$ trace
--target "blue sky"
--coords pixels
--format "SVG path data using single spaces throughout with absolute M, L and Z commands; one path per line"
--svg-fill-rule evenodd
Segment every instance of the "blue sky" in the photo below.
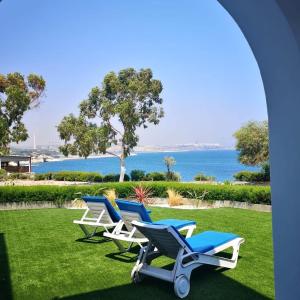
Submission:
M 55 128 L 63 116 L 71 112 L 76 113 L 79 102 L 85 98 L 92 87 L 99 85 L 107 72 L 129 67 L 142 68 L 149 67 L 153 70 L 154 76 L 162 81 L 164 87 L 163 96 L 166 116 L 158 126 L 139 131 L 141 145 L 175 144 L 192 142 L 217 143 L 227 146 L 234 146 L 233 132 L 249 120 L 262 120 L 267 118 L 265 98 L 261 79 L 255 59 L 244 37 L 236 24 L 224 9 L 214 0 L 192 0 L 188 1 L 170 0 L 159 1 L 117 0 L 67 0 L 37 1 L 3 0 L 0 4 L 0 18 L 2 26 L 0 53 L 0 74 L 17 71 L 24 74 L 35 73 L 43 75 L 47 82 L 46 96 L 39 108 L 26 114 L 25 119 L 30 135 L 36 134 L 37 144 L 59 143 L 59 139 Z M 32 144 L 32 138 L 25 143 Z

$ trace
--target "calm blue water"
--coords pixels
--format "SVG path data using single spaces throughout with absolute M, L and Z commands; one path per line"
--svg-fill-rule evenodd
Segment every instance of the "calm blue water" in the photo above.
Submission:
M 126 159 L 126 173 L 130 173 L 131 170 L 138 169 L 145 170 L 146 172 L 155 171 L 167 171 L 162 159 L 166 156 L 172 156 L 176 159 L 176 164 L 173 169 L 181 175 L 182 181 L 192 181 L 194 176 L 198 173 L 201 172 L 207 175 L 215 176 L 218 181 L 231 180 L 233 179 L 233 174 L 242 170 L 248 170 L 255 171 L 259 168 L 251 167 L 247 167 L 239 163 L 237 159 L 238 155 L 236 151 L 232 150 L 203 150 L 199 151 L 177 152 L 151 153 L 139 153 Z M 87 171 L 96 171 L 103 174 L 114 173 L 119 173 L 119 160 L 116 158 L 107 158 L 79 159 L 41 163 L 33 166 L 33 171 L 37 173 L 42 173 L 52 171 L 70 170 Z

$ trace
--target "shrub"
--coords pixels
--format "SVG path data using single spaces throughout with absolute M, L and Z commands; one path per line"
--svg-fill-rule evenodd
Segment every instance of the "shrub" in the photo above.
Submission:
M 166 175 L 166 180 L 169 181 L 174 181 L 179 182 L 181 179 L 181 177 L 179 173 L 175 172 L 167 172 Z
M 242 171 L 235 174 L 234 173 L 234 178 L 239 181 L 256 182 L 262 182 L 266 181 L 265 178 L 265 174 L 261 172 L 260 172 Z
M 150 172 L 149 174 L 148 172 L 145 178 L 146 181 L 164 181 L 166 180 L 166 176 L 165 173 L 161 172 Z
M 57 172 L 50 172 L 42 174 L 35 174 L 35 180 L 47 180 L 66 181 L 70 181 L 89 182 L 102 182 L 102 178 L 103 178 L 101 174 L 96 172 L 90 172 L 70 171 L 61 171 Z
M 115 200 L 117 199 L 117 195 L 115 189 L 108 189 L 104 191 L 103 195 L 110 201 L 113 206 L 116 206 Z
M 23 180 L 27 180 L 31 179 L 31 174 L 27 173 L 13 173 L 9 174 L 8 178 L 14 180 L 19 179 Z
M 183 198 L 178 191 L 168 188 L 170 189 L 167 189 L 168 198 L 167 199 L 169 206 L 175 206 L 182 205 L 183 203 Z
M 215 177 L 213 176 L 208 176 L 202 173 L 197 173 L 199 174 L 195 175 L 194 180 L 197 181 L 215 181 Z
M 39 173 L 34 175 L 34 180 L 38 181 L 45 180 L 51 180 L 52 178 L 52 173 L 50 172 L 46 173 Z
M 73 200 L 74 198 L 78 198 L 78 192 L 82 192 L 82 195 L 89 194 L 89 195 L 102 194 L 105 189 L 115 189 L 120 198 L 127 198 L 131 196 L 133 187 L 138 186 L 138 184 L 134 182 L 125 182 L 121 183 L 104 183 L 92 185 L 76 186 L 4 186 L 0 187 L 0 202 L 25 202 L 48 201 L 54 201 L 59 198 L 65 200 Z M 189 193 L 194 190 L 199 196 L 205 191 L 209 192 L 205 195 L 204 200 L 225 200 L 238 201 L 252 203 L 271 204 L 271 195 L 269 186 L 254 186 L 222 185 L 186 183 L 168 182 L 145 182 L 141 185 L 151 188 L 153 198 L 154 197 L 166 197 L 167 195 L 166 191 L 170 188 L 179 192 L 184 198 L 192 198 Z
M 118 182 L 119 180 L 120 175 L 119 174 L 111 173 L 112 174 L 108 174 L 103 177 L 103 182 Z M 124 177 L 124 181 L 130 181 L 130 178 L 128 174 L 125 174 Z
M 267 182 L 271 181 L 270 180 L 270 165 L 267 161 L 266 163 L 262 164 L 262 168 L 261 172 L 264 174 L 264 180 Z
M 7 178 L 7 174 L 6 170 L 2 169 L 0 169 L 0 181 L 5 180 Z
M 131 180 L 134 181 L 140 181 L 144 180 L 145 176 L 145 171 L 141 170 L 132 170 L 130 174 Z

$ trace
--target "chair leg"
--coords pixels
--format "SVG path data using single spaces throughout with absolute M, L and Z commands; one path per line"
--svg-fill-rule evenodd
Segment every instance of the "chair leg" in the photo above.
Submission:
M 190 226 L 187 232 L 186 237 L 187 238 L 191 237 L 193 232 L 196 227 L 197 226 Z
M 81 224 L 79 224 L 79 225 L 81 229 L 84 233 L 86 238 L 90 238 L 91 234 L 89 232 L 86 228 L 85 225 Z
M 119 241 L 114 239 L 111 239 L 115 244 L 121 253 L 122 252 L 126 252 L 127 251 Z
M 86 226 L 82 224 L 78 224 L 84 233 L 86 238 L 90 238 L 94 236 L 96 233 L 98 228 L 97 226 L 91 234 L 87 229 Z

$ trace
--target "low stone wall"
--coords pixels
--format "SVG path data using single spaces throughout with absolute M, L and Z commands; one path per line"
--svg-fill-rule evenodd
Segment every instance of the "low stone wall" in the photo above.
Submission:
M 183 205 L 174 207 L 172 208 L 189 209 L 200 209 L 223 208 L 227 207 L 230 208 L 234 208 L 247 209 L 264 212 L 271 212 L 272 210 L 271 205 L 257 204 L 253 204 L 249 203 L 226 200 L 206 201 L 202 200 L 198 201 L 197 199 L 184 199 Z M 6 210 L 29 209 L 57 208 L 59 207 L 68 208 L 72 208 L 72 201 L 66 201 L 61 207 L 58 203 L 50 202 L 44 202 L 40 201 L 38 202 L 29 202 L 31 203 L 23 202 L 0 203 L 0 210 Z M 153 206 L 168 207 L 167 199 L 163 198 L 153 198 L 151 202 Z
M 68 208 L 72 207 L 72 201 L 68 201 L 66 202 L 61 206 L 57 203 L 52 202 L 48 201 L 38 201 L 36 202 L 16 202 L 0 203 L 0 210 L 8 210 L 27 209 L 34 209 L 53 208 L 57 208 L 59 207 Z
M 189 199 L 185 198 L 184 201 L 183 205 L 174 207 L 174 208 L 191 209 L 199 209 L 222 208 L 226 208 L 224 207 L 233 208 L 248 209 L 257 211 L 266 212 L 270 212 L 272 211 L 272 207 L 271 205 L 259 204 L 253 204 L 245 202 L 232 201 L 228 200 L 213 200 L 209 201 L 205 200 Z M 150 200 L 152 200 L 154 206 L 159 206 L 166 207 L 168 206 L 167 201 L 167 199 L 163 198 L 154 198 Z

